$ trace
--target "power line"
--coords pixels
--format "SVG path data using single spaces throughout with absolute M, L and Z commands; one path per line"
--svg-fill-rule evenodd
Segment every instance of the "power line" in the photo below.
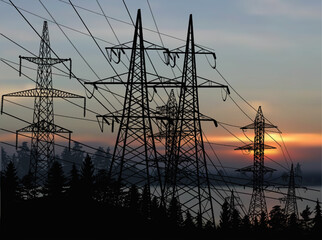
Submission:
M 9 0 L 12 5 L 18 12 L 28 24 L 39 37 L 41 39 L 42 39 L 41 35 L 40 35 L 28 20 L 17 7 L 11 0 Z M 81 82 L 71 70 L 63 61 L 62 63 L 65 67 L 69 71 L 72 76 L 78 80 L 78 81 L 83 87 L 85 89 L 90 93 L 90 92 L 86 86 Z M 97 101 L 109 112 L 110 112 L 108 108 L 107 109 L 103 103 L 98 99 L 96 98 L 98 97 L 93 96 L 96 100 Z M 59 59 L 60 59 L 54 50 L 49 46 L 48 47 L 55 56 Z
M 106 153 L 105 151 L 101 151 L 99 148 L 95 148 L 88 145 L 72 139 L 70 139 L 72 142 L 77 143 L 81 145 L 91 149 L 99 152 Z M 1 128 L 0 129 L 0 130 L 6 132 L 16 134 L 20 136 L 26 137 L 31 139 L 32 137 L 21 133 L 17 133 L 13 131 L 7 129 Z M 95 153 L 93 153 L 86 151 L 77 149 L 73 149 L 73 151 L 78 151 L 91 155 L 93 155 L 101 157 L 105 157 L 104 155 L 100 155 Z M 59 147 L 66 148 L 66 146 L 56 143 L 54 143 L 54 145 Z M 68 139 L 68 138 L 58 134 L 55 134 L 58 136 L 63 138 Z M 46 142 L 45 140 L 44 142 Z
M 94 70 L 89 64 L 88 62 L 83 56 L 70 39 L 60 26 L 59 26 L 57 22 L 50 12 L 49 11 L 41 1 L 42 0 L 39 0 L 39 1 L 56 24 L 67 39 L 69 42 L 73 47 L 86 64 L 91 70 L 97 78 L 97 79 L 101 79 L 100 78 L 96 72 Z M 116 110 L 114 106 L 106 97 L 101 94 L 101 95 L 110 105 L 115 110 Z M 115 99 L 120 103 L 121 103 L 118 98 L 116 98 L 114 94 L 111 92 Z M 111 91 L 108 88 L 106 89 L 109 91 Z M 91 33 L 90 35 L 92 36 Z
M 83 118 L 81 118 L 65 115 L 54 113 L 54 116 L 60 117 L 73 119 L 78 120 L 86 121 L 90 122 L 94 122 L 97 123 L 97 121 L 95 120 Z M 5 99 L 2 99 L 5 101 L 18 106 L 31 110 L 32 110 L 34 109 L 25 105 L 21 104 Z
M 47 18 L 41 16 L 37 14 L 27 10 L 21 7 L 17 7 L 17 9 L 18 9 L 29 14 L 39 18 L 46 21 L 53 23 L 56 23 L 51 20 Z M 70 30 L 90 37 L 90 35 L 74 28 L 61 24 L 58 25 L 60 26 Z M 96 37 L 96 39 L 101 41 L 104 42 L 108 43 L 109 44 L 114 45 L 116 44 L 107 41 L 101 38 Z M 12 4 L 3 0 L 0 0 L 0 1 L 9 5 L 13 5 Z
M 4 59 L 0 58 L 0 62 L 1 61 L 6 64 L 6 65 L 10 67 L 16 71 L 19 72 L 19 70 L 8 63 Z M 80 105 L 73 102 L 65 98 L 61 98 L 64 100 L 70 103 L 83 109 L 83 106 L 80 106 Z M 20 74 L 22 75 L 31 81 L 35 83 L 36 83 L 36 81 L 27 75 L 23 73 Z M 86 108 L 86 110 L 93 113 L 97 115 L 98 113 L 90 109 Z

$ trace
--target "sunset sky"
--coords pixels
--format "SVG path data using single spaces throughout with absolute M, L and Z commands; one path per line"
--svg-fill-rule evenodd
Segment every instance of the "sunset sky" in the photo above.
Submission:
M 268 156 L 288 169 L 291 157 L 294 163 L 300 162 L 304 171 L 321 171 L 321 149 L 322 145 L 321 124 L 321 0 L 306 1 L 294 0 L 243 0 L 224 1 L 204 0 L 200 1 L 190 0 L 149 0 L 151 7 L 165 46 L 171 49 L 185 45 L 189 14 L 193 15 L 195 38 L 197 44 L 213 49 L 217 56 L 217 69 L 238 93 L 256 109 L 261 105 L 265 117 L 280 129 L 282 135 L 274 132 L 265 136 L 266 143 L 278 149 L 267 151 Z M 112 69 L 92 39 L 83 33 L 89 34 L 68 1 L 46 0 L 41 1 L 58 23 L 63 24 L 62 29 L 91 66 L 95 73 L 90 70 L 80 56 L 57 26 L 38 0 L 12 0 L 39 33 L 41 33 L 44 18 L 48 19 L 51 45 L 52 49 L 62 58 L 72 58 L 74 75 L 92 81 L 115 75 Z M 254 120 L 256 112 L 248 105 L 231 89 L 231 99 L 222 100 L 222 92 L 218 89 L 199 90 L 201 112 L 220 122 L 238 126 L 234 127 L 223 125 L 241 140 L 234 137 L 221 126 L 216 128 L 210 123 L 203 124 L 203 131 L 215 150 L 225 166 L 242 167 L 252 163 L 252 155 L 233 150 L 235 146 L 241 146 L 250 143 L 248 138 L 252 139 L 254 135 L 252 131 L 243 132 L 238 128 L 252 123 L 249 118 L 237 107 L 233 100 Z M 11 39 L 33 53 L 38 54 L 40 38 L 7 0 L 0 0 L 0 7 L 0 95 L 35 87 L 34 83 L 11 68 L 5 62 L 18 69 L 19 55 L 32 56 L 27 52 L 7 39 Z M 63 100 L 56 99 L 54 105 L 56 115 L 55 123 L 73 131 L 72 138 L 92 146 L 114 146 L 115 136 L 108 125 L 102 134 L 96 122 L 65 118 L 58 115 L 64 115 L 83 118 L 82 109 Z M 77 9 L 104 52 L 104 48 L 118 43 L 99 6 L 96 1 L 74 0 L 73 4 L 91 10 Z M 134 29 L 122 0 L 101 1 L 99 1 L 121 43 L 131 41 Z M 134 21 L 137 9 L 141 8 L 144 31 L 144 38 L 161 46 L 161 41 L 158 34 L 146 0 L 127 0 L 126 4 Z M 55 88 L 86 96 L 85 90 L 76 80 L 54 75 L 53 82 Z M 204 57 L 197 57 L 197 74 L 223 84 L 226 84 L 217 71 L 210 67 Z M 4 101 L 4 112 L 32 122 L 32 110 Z M 0 127 L 14 132 L 28 124 L 6 115 L 0 115 Z M 113 96 L 104 90 L 100 92 L 112 103 L 110 104 L 96 91 L 95 96 L 104 103 L 107 108 L 112 111 L 121 109 L 122 98 Z M 157 54 L 151 52 L 151 57 L 160 75 L 171 77 L 171 69 L 163 64 Z M 108 112 L 93 98 L 87 100 L 87 107 L 100 115 Z M 165 92 L 160 91 L 151 104 L 152 109 L 167 101 Z M 16 135 L 0 130 L 0 141 L 14 143 Z M 33 103 L 32 99 L 7 98 L 8 100 L 32 108 Z M 36 78 L 36 71 L 23 67 L 22 71 L 32 78 Z M 110 87 L 111 91 L 124 95 L 125 87 Z M 126 72 L 126 67 L 113 64 L 118 72 Z M 95 113 L 87 111 L 86 119 L 95 120 Z M 275 162 L 267 160 L 267 165 L 274 168 L 280 168 Z M 154 72 L 151 64 L 146 59 L 148 72 Z M 206 148 L 210 157 L 215 156 L 207 143 Z M 183 62 L 181 57 L 178 61 L 178 66 L 182 69 Z M 31 63 L 23 62 L 24 66 L 35 68 Z M 29 141 L 29 139 L 21 137 L 19 141 Z M 126 57 L 122 57 L 126 66 L 128 61 Z M 55 139 L 67 145 L 66 140 Z M 81 105 L 83 101 L 71 100 Z M 66 70 L 63 65 L 57 66 L 62 70 Z M 179 72 L 174 68 L 177 77 Z M 284 147 L 283 140 L 288 148 Z M 232 146 L 215 145 L 223 144 Z

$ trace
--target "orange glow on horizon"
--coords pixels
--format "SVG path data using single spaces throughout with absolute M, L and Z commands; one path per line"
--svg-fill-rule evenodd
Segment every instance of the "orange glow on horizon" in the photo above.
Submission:
M 288 133 L 282 135 L 284 141 L 287 146 L 298 146 L 315 147 L 322 146 L 322 134 L 314 133 Z M 248 135 L 238 134 L 240 135 L 235 135 L 241 140 L 239 140 L 233 136 L 207 136 L 208 140 L 211 142 L 227 144 L 230 143 L 234 145 L 242 146 L 242 145 L 250 143 L 249 139 L 253 140 L 253 133 L 252 135 Z M 265 139 L 265 144 L 270 144 L 273 146 L 277 146 L 276 142 L 277 142 L 281 145 L 283 144 L 280 134 L 274 133 L 270 133 L 268 134 L 270 135 L 266 134 Z M 273 139 L 277 141 L 275 142 Z M 244 143 L 240 142 L 243 141 Z

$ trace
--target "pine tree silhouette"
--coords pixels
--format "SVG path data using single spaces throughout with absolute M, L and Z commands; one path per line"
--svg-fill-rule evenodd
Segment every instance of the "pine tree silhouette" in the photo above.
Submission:
M 99 169 L 95 177 L 95 187 L 94 198 L 99 202 L 109 203 L 109 200 L 111 192 L 110 187 L 110 183 L 107 170 L 103 169 Z
M 23 142 L 19 149 L 18 151 L 17 149 L 17 157 L 18 161 L 17 166 L 17 172 L 19 177 L 21 178 L 27 174 L 28 174 L 30 162 L 30 150 L 27 142 Z
M 312 222 L 313 222 L 313 225 L 312 230 L 315 232 L 321 232 L 322 228 L 322 220 L 321 207 L 319 202 L 317 198 L 316 205 L 314 211 L 315 215 Z
M 273 231 L 282 231 L 286 226 L 286 217 L 283 211 L 279 205 L 274 205 L 272 209 L 269 214 L 270 218 L 269 223 Z
M 241 229 L 244 234 L 249 233 L 251 230 L 251 225 L 248 215 L 245 215 L 242 220 L 241 223 Z
M 226 199 L 222 206 L 222 210 L 220 214 L 220 218 L 219 227 L 221 231 L 228 231 L 228 230 L 230 227 L 230 217 L 229 204 Z
M 128 192 L 126 197 L 125 198 L 125 206 L 133 211 L 138 211 L 140 196 L 138 189 L 136 185 L 132 184 L 132 185 Z
M 88 153 L 85 159 L 81 168 L 80 180 L 82 191 L 81 190 L 81 195 L 83 198 L 83 200 L 91 200 L 93 199 L 94 191 L 94 179 L 95 181 L 94 172 L 94 166 Z
M 74 145 L 71 152 L 73 154 L 71 155 L 72 159 L 71 159 L 75 164 L 76 166 L 81 164 L 83 159 L 84 159 L 84 154 L 82 150 L 82 146 L 77 142 L 74 142 Z
M 156 196 L 154 196 L 151 202 L 151 218 L 152 222 L 161 228 L 166 225 L 168 218 L 167 220 L 167 215 L 165 207 L 160 204 Z
M 311 225 L 311 221 L 310 216 L 312 213 L 312 212 L 308 206 L 307 204 L 306 207 L 301 213 L 302 214 L 300 214 L 303 219 L 302 224 L 303 229 L 305 230 L 309 230 Z
M 191 231 L 191 230 L 195 228 L 195 222 L 194 224 L 193 219 L 189 211 L 190 210 L 187 210 L 184 222 L 183 221 L 183 226 L 187 229 Z
M 170 223 L 172 226 L 173 227 L 178 227 L 182 225 L 183 220 L 181 208 L 180 203 L 176 197 L 172 198 L 170 203 L 169 205 L 168 214 Z
M 295 236 L 299 234 L 301 229 L 300 227 L 299 220 L 297 218 L 296 213 L 292 213 L 288 219 L 286 220 L 288 220 L 287 225 L 287 227 L 290 233 Z
M 198 212 L 196 218 L 196 225 L 199 230 L 203 228 L 202 216 L 201 216 L 200 212 Z
M 237 209 L 233 209 L 231 218 L 230 220 L 232 229 L 234 230 L 232 231 L 236 231 L 240 230 L 241 224 L 241 220 L 240 215 Z
M 68 147 L 65 147 L 62 152 L 60 158 L 59 162 L 62 164 L 63 168 L 65 174 L 67 174 L 71 171 L 72 165 L 72 153 Z
M 146 219 L 150 217 L 151 211 L 151 199 L 149 190 L 147 185 L 145 185 L 142 192 L 140 204 L 140 212 L 142 215 L 142 216 L 146 218 Z
M 105 151 L 103 147 L 99 147 L 95 153 L 92 160 L 94 165 L 96 169 L 101 170 L 108 170 L 110 165 L 111 159 L 112 156 L 110 152 L 110 148 L 107 148 Z
M 64 187 L 66 183 L 66 179 L 64 175 L 64 173 L 62 167 L 60 163 L 56 161 L 54 161 L 51 167 L 48 172 L 48 176 L 45 185 L 45 192 L 49 197 L 56 198 L 61 197 L 63 193 Z
M 20 181 L 17 175 L 17 171 L 12 161 L 10 161 L 6 169 L 2 175 L 1 184 L 1 202 L 10 204 L 20 199 L 20 185 L 19 183 Z
M 81 186 L 80 185 L 80 177 L 77 169 L 75 165 L 76 164 L 73 164 L 69 174 L 69 178 L 68 182 L 69 188 L 67 191 L 68 196 L 72 199 L 70 200 L 75 200 L 80 197 Z
M 264 231 L 267 230 L 268 226 L 268 220 L 266 215 L 265 212 L 262 212 L 260 217 L 259 224 L 259 229 L 260 231 Z
M 157 199 L 155 195 L 152 199 L 151 204 L 151 218 L 153 221 L 157 221 L 160 216 L 159 215 L 159 204 Z
M 1 172 L 5 170 L 7 166 L 10 161 L 10 159 L 7 153 L 4 149 L 5 148 L 1 147 L 1 155 L 0 170 Z

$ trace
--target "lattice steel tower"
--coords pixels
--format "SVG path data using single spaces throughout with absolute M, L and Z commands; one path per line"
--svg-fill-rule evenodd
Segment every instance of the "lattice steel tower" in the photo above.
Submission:
M 164 156 L 160 159 L 165 162 L 164 167 L 165 168 L 163 174 L 164 180 L 167 184 L 165 187 L 163 195 L 168 195 L 174 182 L 174 178 L 176 169 L 176 167 L 172 159 L 173 155 L 177 152 L 177 137 L 174 135 L 178 132 L 175 130 L 177 118 L 177 110 L 178 108 L 175 95 L 173 89 L 171 89 L 169 97 L 166 105 L 161 106 L 157 107 L 157 115 L 158 115 L 157 119 L 160 120 L 159 128 L 159 132 L 154 135 L 155 139 L 160 141 L 165 140 L 165 151 Z
M 204 116 L 200 113 L 199 106 L 198 88 L 202 86 L 197 82 L 196 59 L 196 54 L 209 54 L 216 58 L 214 53 L 195 45 L 194 38 L 192 14 L 190 15 L 186 43 L 183 51 L 179 48 L 169 51 L 173 54 L 184 54 L 184 60 L 178 108 L 175 124 L 175 132 L 173 135 L 172 146 L 171 166 L 174 166 L 175 171 L 172 182 L 166 182 L 166 188 L 170 183 L 172 190 L 164 197 L 167 199 L 172 198 L 176 198 L 180 201 L 183 211 L 189 211 L 195 215 L 201 216 L 204 222 L 208 220 L 214 222 L 213 202 L 208 173 L 201 121 L 213 121 L 217 124 L 215 120 Z M 207 82 L 203 87 L 227 88 L 227 86 Z
M 236 171 L 243 172 L 253 172 L 253 191 L 249 207 L 248 215 L 253 224 L 257 218 L 258 222 L 263 211 L 268 218 L 267 208 L 264 191 L 264 176 L 266 173 L 275 171 L 274 169 L 270 168 L 264 166 L 264 149 L 275 149 L 275 147 L 269 146 L 264 144 L 265 128 L 277 128 L 276 126 L 269 124 L 265 123 L 265 119 L 262 112 L 261 106 L 259 106 L 255 119 L 253 123 L 241 128 L 242 130 L 249 129 L 254 129 L 255 133 L 254 142 L 250 144 L 234 149 L 237 150 L 254 150 L 254 162 L 252 166 L 246 167 Z
M 122 111 L 118 111 L 110 114 L 96 116 L 102 119 L 102 123 L 112 121 L 113 126 L 115 121 L 119 123 L 119 127 L 109 172 L 110 177 L 117 183 L 120 192 L 124 192 L 128 190 L 133 183 L 143 192 L 144 187 L 148 192 L 148 196 L 162 197 L 162 183 L 154 137 L 152 126 L 152 116 L 149 104 L 149 98 L 147 75 L 145 57 L 145 51 L 150 50 L 165 50 L 165 48 L 154 45 L 149 42 L 147 47 L 144 46 L 144 42 L 141 16 L 141 12 L 139 8 L 137 15 L 134 33 L 133 41 L 128 43 L 106 48 L 111 61 L 115 54 L 118 58 L 116 64 L 120 62 L 121 53 L 125 50 L 131 50 L 130 64 L 127 75 L 127 81 L 125 82 L 121 79 L 120 75 L 126 75 L 122 74 L 104 79 L 105 81 L 99 81 L 87 84 L 118 84 L 126 86 L 124 101 Z M 145 210 L 149 213 L 149 208 Z
M 133 43 L 131 47 L 124 44 L 105 49 L 111 50 L 108 56 L 112 59 L 113 55 L 117 57 L 116 63 L 120 63 L 120 56 L 127 48 L 132 50 L 130 65 L 127 82 L 120 80 L 120 75 L 101 80 L 87 84 L 115 84 L 126 85 L 126 92 L 122 114 L 115 113 L 102 115 L 102 124 L 117 121 L 120 125 L 110 170 L 111 176 L 119 182 L 126 189 L 131 184 L 141 185 L 147 184 L 154 193 L 150 194 L 161 198 L 160 203 L 166 205 L 174 198 L 182 200 L 181 204 L 183 211 L 188 210 L 196 215 L 200 214 L 204 220 L 214 221 L 212 202 L 200 121 L 210 121 L 218 125 L 214 119 L 199 113 L 198 88 L 226 88 L 229 94 L 228 87 L 208 79 L 201 77 L 201 83 L 197 84 L 195 54 L 207 54 L 216 58 L 215 53 L 194 44 L 192 16 L 190 16 L 186 45 L 171 51 L 167 49 L 143 40 L 140 9 L 138 10 Z M 166 55 L 165 63 L 173 67 L 176 65 L 176 57 L 180 54 L 185 54 L 184 61 L 183 75 L 181 79 L 177 78 L 171 79 L 146 72 L 144 54 L 145 50 L 161 50 Z M 176 102 L 174 92 L 170 93 L 170 97 L 166 106 L 162 106 L 155 111 L 149 109 L 148 93 L 147 88 L 153 88 L 155 92 L 157 88 L 181 88 L 179 106 Z M 155 149 L 154 138 L 165 138 L 165 156 L 161 156 Z M 162 120 L 166 122 L 164 129 L 155 135 L 152 130 L 151 119 Z M 147 74 L 153 77 L 153 80 L 147 80 Z M 164 171 L 161 176 L 161 167 Z M 197 52 L 194 47 L 198 48 Z
M 286 197 L 285 208 L 284 210 L 286 215 L 289 217 L 290 216 L 294 213 L 298 220 L 299 216 L 298 213 L 298 209 L 296 199 L 295 182 L 295 177 L 293 168 L 293 164 L 292 163 L 291 168 L 289 178 L 288 192 Z
M 26 132 L 31 133 L 31 149 L 29 174 L 31 174 L 34 186 L 38 186 L 43 184 L 47 177 L 47 172 L 51 165 L 55 159 L 55 146 L 54 135 L 58 133 L 65 133 L 69 134 L 69 140 L 71 135 L 72 131 L 66 129 L 54 124 L 54 115 L 53 98 L 83 98 L 85 107 L 85 98 L 81 96 L 67 92 L 59 90 L 53 88 L 52 75 L 52 66 L 69 60 L 71 69 L 71 59 L 52 58 L 50 44 L 48 26 L 47 22 L 44 20 L 42 32 L 42 38 L 40 43 L 39 56 L 37 57 L 23 57 L 19 56 L 20 60 L 20 65 L 19 74 L 21 77 L 21 63 L 22 59 L 29 61 L 38 65 L 37 69 L 36 88 L 21 91 L 8 94 L 2 96 L 2 100 L 5 97 L 34 97 L 34 104 L 33 123 L 30 125 L 21 129 L 17 130 L 17 139 L 20 132 Z M 3 111 L 3 105 L 0 110 Z

